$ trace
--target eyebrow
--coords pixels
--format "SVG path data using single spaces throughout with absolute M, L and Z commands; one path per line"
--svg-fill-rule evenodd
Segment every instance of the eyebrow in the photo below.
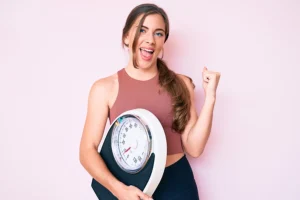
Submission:
M 160 28 L 154 30 L 157 31 L 157 30 L 165 32 L 165 30 Z M 141 27 L 143 28 L 150 29 L 148 27 L 144 26 Z

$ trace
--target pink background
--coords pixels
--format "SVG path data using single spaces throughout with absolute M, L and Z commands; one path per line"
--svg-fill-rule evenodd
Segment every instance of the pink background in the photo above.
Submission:
M 172 70 L 191 76 L 196 84 L 197 109 L 199 114 L 203 103 L 203 92 L 200 72 L 205 64 L 209 70 L 218 71 L 222 73 L 217 94 L 212 132 L 204 153 L 199 159 L 189 158 L 197 180 L 201 200 L 300 200 L 300 146 L 299 111 L 300 23 L 300 2 L 295 0 L 275 1 L 268 0 L 258 1 L 249 0 L 239 1 L 230 0 L 198 1 L 161 1 L 153 1 L 167 10 L 171 24 L 171 33 L 165 49 L 165 59 Z M 27 199 L 34 200 L 97 199 L 90 186 L 91 178 L 79 163 L 79 143 L 85 118 L 88 92 L 91 85 L 95 80 L 110 75 L 126 65 L 128 53 L 121 48 L 121 32 L 127 16 L 132 8 L 143 1 L 119 1 L 47 0 L 18 1 L 0 0 L 0 89 L 1 93 L 0 122 L 0 199 L 7 200 Z

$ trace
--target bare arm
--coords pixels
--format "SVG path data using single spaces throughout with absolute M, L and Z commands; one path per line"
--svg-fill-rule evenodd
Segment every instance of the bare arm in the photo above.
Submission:
M 91 89 L 89 94 L 88 103 L 87 114 L 82 136 L 80 146 L 80 161 L 83 166 L 94 179 L 96 180 L 113 193 L 113 195 L 118 196 L 117 191 L 126 186 L 116 179 L 111 173 L 108 169 L 106 165 L 101 157 L 98 152 L 98 147 L 100 142 L 102 138 L 105 127 L 107 121 L 109 108 L 108 107 L 108 99 L 107 99 L 109 87 L 107 80 L 102 79 L 94 83 Z
M 199 118 L 195 107 L 194 92 L 193 84 L 191 80 L 184 76 L 180 76 L 186 84 L 190 94 L 191 100 L 191 106 L 190 111 L 191 117 L 182 135 L 182 140 L 184 148 L 187 153 L 193 157 L 199 157 L 203 152 L 209 137 L 211 130 L 213 117 L 213 113 L 215 102 L 215 96 L 210 96 L 210 95 L 205 97 L 205 101 L 203 106 Z
M 109 110 L 108 101 L 111 92 L 113 91 L 112 86 L 113 81 L 108 78 L 106 78 L 98 81 L 93 84 L 89 93 L 87 114 L 83 132 L 80 145 L 80 161 L 83 166 L 92 177 L 98 182 L 110 191 L 113 195 L 119 199 L 124 200 L 137 200 L 141 199 L 148 200 L 152 199 L 148 195 L 144 194 L 141 190 L 134 186 L 128 186 L 117 180 L 107 167 L 105 163 L 101 157 L 98 152 L 98 147 L 103 136 L 103 134 L 108 117 Z

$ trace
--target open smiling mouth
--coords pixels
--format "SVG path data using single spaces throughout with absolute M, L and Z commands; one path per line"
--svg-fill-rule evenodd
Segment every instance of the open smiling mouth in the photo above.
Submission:
M 150 61 L 151 60 L 153 56 L 154 50 L 145 48 L 140 48 L 140 51 L 142 59 L 146 61 Z

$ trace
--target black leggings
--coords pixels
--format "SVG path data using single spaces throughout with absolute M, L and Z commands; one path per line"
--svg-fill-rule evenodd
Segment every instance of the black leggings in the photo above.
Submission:
M 199 200 L 198 191 L 197 187 L 192 170 L 188 161 L 185 154 L 180 160 L 173 164 L 165 168 L 164 174 L 160 183 L 152 196 L 153 200 Z

